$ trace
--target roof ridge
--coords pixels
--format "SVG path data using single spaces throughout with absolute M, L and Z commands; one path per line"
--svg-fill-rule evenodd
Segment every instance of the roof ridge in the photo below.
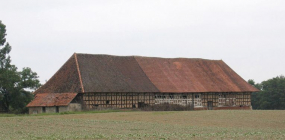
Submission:
M 79 68 L 79 63 L 78 62 L 77 55 L 78 54 L 74 53 L 76 65 L 79 77 L 81 88 L 81 89 L 84 94 L 84 88 L 81 75 L 81 72 Z
M 37 91 L 42 88 L 42 86 L 43 86 L 47 83 L 52 79 L 54 78 L 52 77 L 55 77 L 60 70 L 64 67 L 66 63 L 70 61 L 72 59 L 73 55 L 57 70 L 55 74 L 48 79 L 43 85 L 36 90 L 32 93 L 38 94 Z
M 88 55 L 101 56 L 105 56 L 120 57 L 138 57 L 147 58 L 151 58 L 166 59 L 186 59 L 195 60 L 199 60 L 214 61 L 220 61 L 222 60 L 212 59 L 196 58 L 180 57 L 175 57 L 169 58 L 171 57 L 164 57 L 152 56 L 148 56 L 132 55 L 120 55 L 104 54 L 97 54 L 81 53 L 75 53 L 78 55 Z
M 161 92 L 151 80 L 142 68 L 138 61 L 137 60 L 136 56 L 133 56 L 134 59 L 141 70 L 150 82 L 157 90 L 157 91 Z

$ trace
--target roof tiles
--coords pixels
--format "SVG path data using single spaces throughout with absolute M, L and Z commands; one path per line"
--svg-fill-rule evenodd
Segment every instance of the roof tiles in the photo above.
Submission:
M 28 107 L 32 107 L 49 106 L 68 106 L 69 103 L 75 98 L 78 93 L 38 93 L 40 94 L 36 94 L 34 100 L 30 102 L 27 106 Z
M 137 61 L 147 76 L 151 81 L 159 90 L 161 92 L 198 92 L 248 92 L 259 91 L 250 85 L 245 81 L 223 62 L 224 61 L 218 60 L 192 59 L 182 58 L 166 59 L 168 58 L 154 58 L 140 57 L 136 57 Z
M 70 93 L 70 92 L 74 93 L 78 93 L 82 91 L 81 86 L 80 80 L 76 63 L 75 55 L 72 55 L 68 60 L 52 77 L 42 86 L 37 90 L 36 89 L 35 94 L 40 93 Z
M 94 55 L 92 54 L 74 54 L 50 80 L 38 90 L 35 93 L 62 93 L 71 92 L 75 93 L 94 92 L 171 92 L 175 93 L 188 92 L 256 92 L 258 90 L 246 82 L 225 63 L 221 60 L 192 59 L 186 58 L 157 58 L 151 57 L 129 56 Z

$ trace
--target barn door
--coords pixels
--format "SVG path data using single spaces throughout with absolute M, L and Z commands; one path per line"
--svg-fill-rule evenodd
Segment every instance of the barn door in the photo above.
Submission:
M 59 106 L 56 106 L 56 113 L 59 113 Z
M 209 110 L 213 110 L 213 102 L 212 101 L 208 101 L 207 104 L 208 111 Z
M 138 102 L 138 108 L 141 108 L 145 107 L 145 103 L 143 102 Z

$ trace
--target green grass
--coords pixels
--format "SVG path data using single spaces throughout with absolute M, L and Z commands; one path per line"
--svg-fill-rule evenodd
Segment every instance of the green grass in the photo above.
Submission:
M 127 112 L 129 111 L 113 110 L 98 110 L 94 111 L 81 111 L 67 112 L 53 113 L 49 113 L 33 114 L 12 114 L 6 113 L 0 114 L 0 117 L 13 117 L 28 116 L 40 116 L 55 115 L 61 115 L 76 114 L 87 114 L 102 113 L 120 112 Z
M 132 111 L 124 112 L 116 110 L 105 110 L 103 111 L 75 112 L 71 114 L 66 113 L 56 114 L 10 116 L 1 115 L 0 120 L 0 139 L 85 139 L 285 139 L 285 111 L 206 111 L 182 111 L 154 112 L 148 112 Z

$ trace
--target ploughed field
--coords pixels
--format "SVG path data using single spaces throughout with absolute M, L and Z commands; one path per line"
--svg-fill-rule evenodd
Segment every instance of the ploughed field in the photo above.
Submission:
M 6 117 L 0 114 L 0 139 L 84 139 L 168 139 L 252 139 L 285 139 L 285 111 L 245 111 L 241 110 L 233 111 L 226 110 L 222 111 L 214 110 L 216 111 L 198 111 L 144 112 L 137 111 L 123 112 L 93 113 L 54 115 L 44 115 L 32 116 L 30 115 Z

